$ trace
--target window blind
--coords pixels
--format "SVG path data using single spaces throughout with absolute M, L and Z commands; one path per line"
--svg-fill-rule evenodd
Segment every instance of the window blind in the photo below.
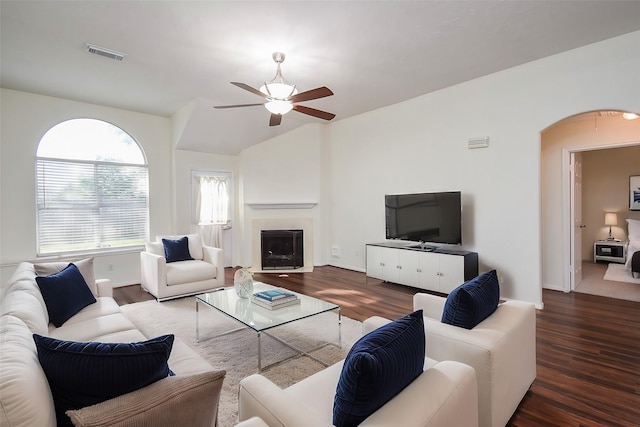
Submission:
M 148 169 L 146 165 L 138 165 L 93 161 L 78 161 L 38 158 L 36 162 L 37 185 L 38 239 L 38 254 L 44 254 L 117 248 L 143 244 L 147 236 L 148 224 Z

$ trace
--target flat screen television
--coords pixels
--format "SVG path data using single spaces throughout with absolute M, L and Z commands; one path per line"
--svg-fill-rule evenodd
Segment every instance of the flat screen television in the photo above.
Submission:
M 462 244 L 461 205 L 461 194 L 458 190 L 453 192 L 441 192 L 391 195 L 385 195 L 386 238 L 421 242 L 458 245 Z

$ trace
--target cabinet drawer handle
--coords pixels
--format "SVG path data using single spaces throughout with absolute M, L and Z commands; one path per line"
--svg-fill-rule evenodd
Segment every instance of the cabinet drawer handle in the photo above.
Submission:
M 396 269 L 402 269 L 402 266 L 400 265 L 395 266 L 398 268 Z

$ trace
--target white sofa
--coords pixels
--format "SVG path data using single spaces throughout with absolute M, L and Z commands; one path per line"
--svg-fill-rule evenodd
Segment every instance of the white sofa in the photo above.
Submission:
M 235 425 L 237 426 L 234 427 L 269 427 L 263 420 L 257 417 L 253 417 L 249 419 L 241 422 Z
M 50 324 L 46 305 L 36 282 L 36 271 L 33 264 L 24 262 L 19 265 L 9 281 L 0 287 L 0 416 L 0 425 L 16 427 L 21 426 L 56 426 L 56 419 L 52 394 L 45 374 L 39 362 L 33 334 L 37 334 L 72 341 L 131 342 L 144 341 L 152 337 L 145 337 L 123 313 L 111 295 L 112 290 L 109 281 L 98 281 L 96 286 L 89 286 L 96 298 L 96 302 L 87 306 L 59 327 Z M 205 425 L 216 425 L 218 401 L 225 371 L 214 371 L 211 365 L 178 339 L 175 339 L 168 362 L 169 368 L 177 375 L 159 381 L 133 392 L 81 410 L 78 416 L 102 419 L 106 425 L 114 424 L 114 416 L 122 416 L 138 425 L 157 425 L 159 419 L 177 425 L 186 422 L 180 417 L 198 412 L 198 416 L 208 421 Z M 193 400 L 194 393 L 205 404 L 192 411 L 184 400 L 189 394 Z
M 447 427 L 474 427 L 478 426 L 477 401 L 477 385 L 475 371 L 468 366 L 461 363 L 449 361 L 438 362 L 425 357 L 424 372 L 398 394 L 366 419 L 360 426 Z M 270 427 L 323 427 L 332 426 L 333 404 L 337 386 L 341 373 L 343 360 L 283 390 L 262 375 L 254 374 L 240 381 L 238 410 L 240 422 L 255 417 L 259 417 Z
M 162 239 L 175 239 L 184 236 L 156 236 L 156 242 L 147 242 L 145 251 L 140 253 L 141 265 L 141 287 L 160 301 L 212 291 L 225 285 L 224 260 L 222 249 L 203 245 L 199 234 L 188 234 L 189 252 L 193 260 L 170 262 L 166 261 Z
M 492 427 L 505 426 L 536 377 L 536 321 L 535 306 L 530 303 L 511 300 L 499 304 L 495 312 L 470 330 L 442 323 L 441 320 L 446 298 L 424 293 L 416 293 L 413 299 L 414 310 L 423 309 L 426 340 L 426 355 L 436 360 L 454 360 L 468 365 L 474 368 L 477 375 L 479 412 L 479 426 L 484 427 Z M 364 321 L 365 333 L 374 329 L 390 321 L 380 317 L 373 317 Z

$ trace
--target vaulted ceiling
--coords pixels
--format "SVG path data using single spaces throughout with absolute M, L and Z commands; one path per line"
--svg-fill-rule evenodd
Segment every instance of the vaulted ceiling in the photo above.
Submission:
M 330 87 L 336 95 L 302 104 L 337 114 L 335 121 L 389 105 L 517 65 L 640 29 L 640 1 L 493 1 L 365 1 L 1 1 L 0 83 L 2 87 L 179 119 L 177 148 L 220 154 L 237 154 L 240 150 L 303 125 L 325 121 L 294 112 L 287 113 L 280 126 L 268 127 L 269 113 L 261 106 L 216 111 L 214 105 L 262 102 L 257 96 L 228 83 L 235 80 L 257 88 L 276 74 L 271 52 L 280 51 L 288 55 L 281 68 L 285 78 L 303 91 L 322 86 Z M 87 42 L 127 54 L 122 62 L 86 53 Z

